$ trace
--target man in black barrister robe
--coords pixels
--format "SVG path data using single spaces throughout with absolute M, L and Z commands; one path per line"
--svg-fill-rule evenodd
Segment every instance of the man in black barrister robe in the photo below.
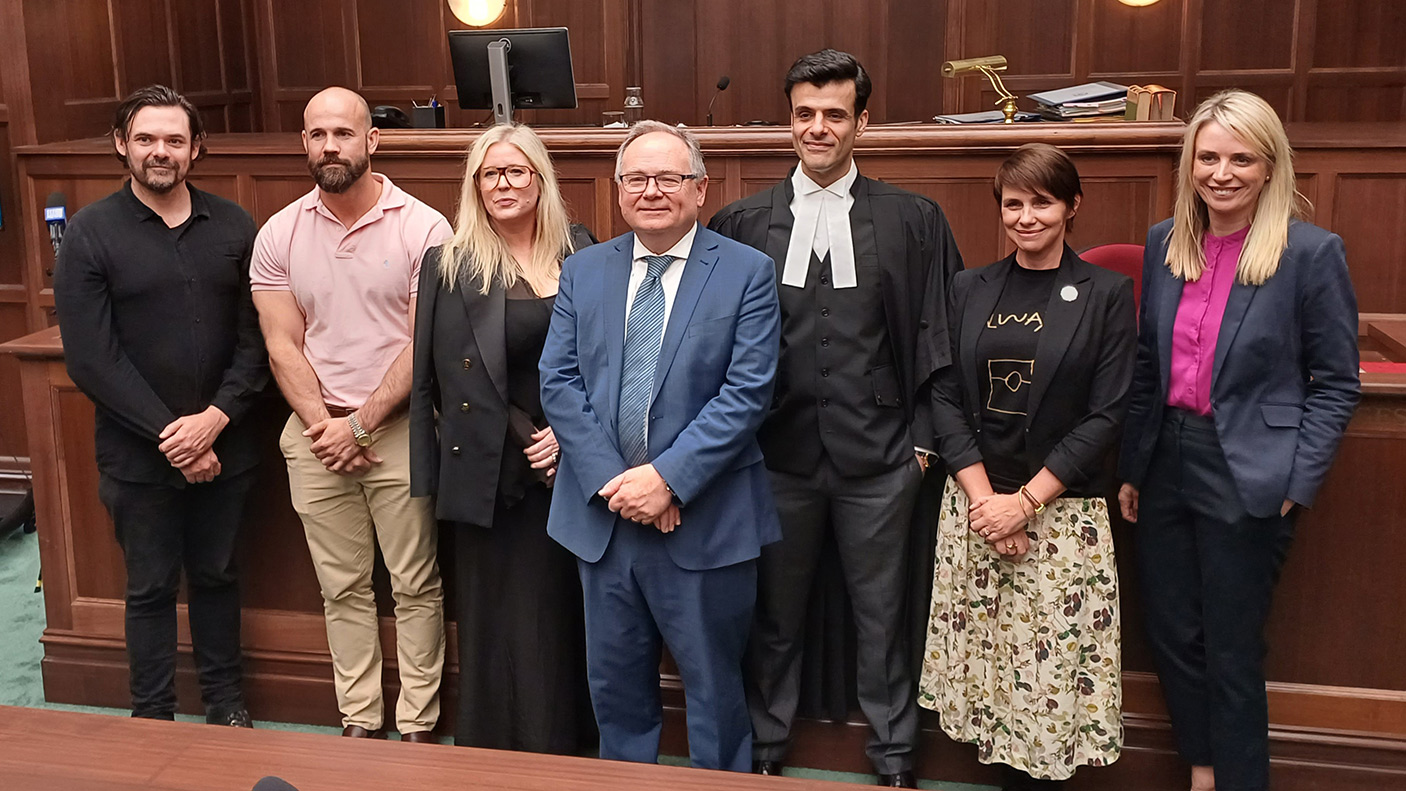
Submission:
M 912 513 L 934 441 L 927 395 L 933 373 L 950 362 L 946 314 L 946 285 L 962 263 L 942 209 L 930 199 L 860 176 L 853 162 L 853 145 L 867 125 L 871 80 L 853 55 L 826 49 L 799 59 L 785 78 L 799 167 L 774 187 L 726 207 L 711 220 L 711 229 L 764 251 L 777 263 L 782 319 L 781 357 L 772 409 L 759 434 L 783 528 L 783 541 L 763 548 L 759 569 L 759 591 L 747 665 L 747 691 L 754 732 L 754 771 L 777 774 L 785 757 L 799 698 L 803 635 L 811 589 L 828 531 L 833 531 L 857 632 L 857 692 L 872 731 L 867 751 L 883 786 L 914 787 L 913 749 L 917 734 L 915 671 L 906 611 L 923 602 L 909 602 L 909 558 L 914 546 Z

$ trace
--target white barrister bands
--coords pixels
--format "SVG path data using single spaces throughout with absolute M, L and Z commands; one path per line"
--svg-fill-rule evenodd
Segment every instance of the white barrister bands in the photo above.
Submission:
M 804 289 L 812 250 L 820 260 L 830 253 L 833 289 L 857 287 L 853 242 L 848 213 L 853 204 L 851 189 L 858 175 L 857 166 L 852 162 L 847 174 L 827 187 L 820 187 L 798 167 L 793 176 L 795 195 L 791 204 L 794 221 L 782 277 L 782 285 Z

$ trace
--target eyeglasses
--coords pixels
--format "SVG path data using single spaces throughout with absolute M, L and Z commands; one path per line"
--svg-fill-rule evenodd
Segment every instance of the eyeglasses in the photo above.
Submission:
M 618 180 L 621 187 L 626 193 L 639 194 L 645 192 L 650 181 L 654 181 L 659 191 L 663 193 L 676 193 L 681 189 L 685 181 L 698 178 L 697 174 L 679 174 L 665 173 L 656 175 L 634 174 L 625 174 L 620 176 Z
M 486 168 L 478 172 L 475 178 L 481 189 L 489 190 L 497 188 L 504 178 L 510 187 L 519 189 L 527 187 L 531 182 L 534 171 L 526 166 L 511 166 L 506 168 Z

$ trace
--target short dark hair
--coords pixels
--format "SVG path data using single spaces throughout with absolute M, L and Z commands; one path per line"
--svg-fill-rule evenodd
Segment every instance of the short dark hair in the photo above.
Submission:
M 800 82 L 820 86 L 836 82 L 853 81 L 856 93 L 854 111 L 856 115 L 864 111 L 872 91 L 872 83 L 867 72 L 852 54 L 827 48 L 801 57 L 794 63 L 786 75 L 785 92 L 789 102 L 793 87 Z
M 1000 165 L 993 182 L 993 194 L 1000 205 L 1005 187 L 1014 187 L 1048 195 L 1073 208 L 1077 199 L 1082 196 L 1082 189 L 1078 172 L 1071 158 L 1058 147 L 1044 143 L 1030 143 L 1021 146 Z M 1072 230 L 1072 217 L 1066 224 L 1066 230 Z
M 154 84 L 136 90 L 123 99 L 116 108 L 111 134 L 126 140 L 132 122 L 138 112 L 144 107 L 178 107 L 187 113 L 191 137 L 191 144 L 194 150 L 194 160 L 205 154 L 203 142 L 206 135 L 198 111 L 189 100 L 175 90 L 163 85 Z M 127 159 L 114 149 L 115 156 L 126 165 Z

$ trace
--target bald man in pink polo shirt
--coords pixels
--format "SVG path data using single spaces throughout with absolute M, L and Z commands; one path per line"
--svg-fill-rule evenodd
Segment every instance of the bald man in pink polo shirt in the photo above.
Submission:
M 368 167 L 379 138 L 365 101 L 353 91 L 332 87 L 314 96 L 305 109 L 302 139 L 317 187 L 270 218 L 255 241 L 250 280 L 274 375 L 293 412 L 281 437 L 293 503 L 302 520 L 322 592 L 338 702 L 346 736 L 376 738 L 384 735 L 380 640 L 371 578 L 375 544 L 379 546 L 390 575 L 395 604 L 398 665 L 402 689 L 394 723 L 404 741 L 434 741 L 444 649 L 442 590 L 436 559 L 435 523 L 429 498 L 410 498 L 407 406 L 411 369 L 411 341 L 420 262 L 425 252 L 452 235 L 443 216 Z

